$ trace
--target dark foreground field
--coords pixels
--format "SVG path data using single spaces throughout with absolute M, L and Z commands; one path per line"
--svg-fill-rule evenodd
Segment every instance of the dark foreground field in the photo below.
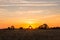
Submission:
M 39 29 L 41 30 L 37 29 L 39 30 L 0 30 L 0 40 L 60 40 L 60 29 L 53 29 L 47 30 Z

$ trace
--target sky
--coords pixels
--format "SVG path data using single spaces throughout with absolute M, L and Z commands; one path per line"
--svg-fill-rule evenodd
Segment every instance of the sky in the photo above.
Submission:
M 51 27 L 56 26 L 60 26 L 60 0 L 0 0 L 0 28 L 5 28 L 10 26 L 13 25 L 17 28 L 22 27 L 26 28 L 30 25 L 34 26 L 32 27 L 34 28 L 39 27 L 37 26 L 41 25 L 45 23 L 49 25 Z

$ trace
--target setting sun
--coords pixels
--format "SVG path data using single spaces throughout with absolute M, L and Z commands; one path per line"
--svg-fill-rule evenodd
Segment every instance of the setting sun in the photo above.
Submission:
M 24 22 L 27 27 L 28 28 L 31 24 L 32 28 L 34 28 L 36 21 L 33 19 L 26 19 Z

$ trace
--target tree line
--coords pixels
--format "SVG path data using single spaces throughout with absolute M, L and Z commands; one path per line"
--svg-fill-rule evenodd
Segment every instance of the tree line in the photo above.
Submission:
M 37 26 L 39 27 L 35 29 L 60 29 L 60 27 L 56 27 L 48 28 L 50 27 L 46 24 L 41 24 L 43 25 Z M 13 26 L 7 28 L 5 29 L 12 30 L 16 29 L 15 26 L 11 25 Z M 30 29 L 33 29 L 31 25 L 26 29 L 32 28 Z M 18 28 L 21 29 L 25 29 L 22 27 Z

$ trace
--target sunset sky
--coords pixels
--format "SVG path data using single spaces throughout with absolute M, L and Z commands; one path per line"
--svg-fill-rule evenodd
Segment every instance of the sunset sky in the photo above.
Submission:
M 32 25 L 33 28 L 35 28 L 39 26 L 40 25 L 44 24 L 45 23 L 49 25 L 50 27 L 55 26 L 60 26 L 60 0 L 0 0 L 0 28 L 5 28 L 10 26 L 13 25 L 17 28 L 22 27 L 26 28 L 30 25 Z

